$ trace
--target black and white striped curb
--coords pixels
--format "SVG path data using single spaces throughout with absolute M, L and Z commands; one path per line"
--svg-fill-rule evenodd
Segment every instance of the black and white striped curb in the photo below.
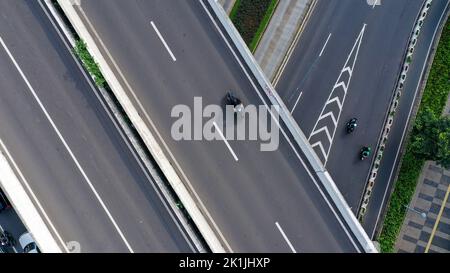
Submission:
M 408 47 L 404 59 L 403 66 L 390 106 L 387 118 L 383 127 L 383 131 L 380 138 L 375 155 L 375 159 L 373 163 L 369 178 L 367 182 L 366 187 L 358 214 L 358 220 L 363 221 L 375 183 L 383 155 L 391 129 L 393 125 L 394 119 L 403 90 L 404 85 L 407 77 L 409 68 L 413 57 L 415 48 L 424 22 L 427 16 L 433 0 L 426 0 L 419 14 L 410 37 Z

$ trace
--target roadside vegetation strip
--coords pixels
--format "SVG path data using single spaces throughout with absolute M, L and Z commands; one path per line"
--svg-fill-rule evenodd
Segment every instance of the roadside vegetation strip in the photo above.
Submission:
M 275 11 L 278 4 L 279 0 L 237 0 L 230 14 L 230 18 L 252 53 L 255 51 L 257 46 Z
M 401 70 L 388 110 L 384 119 L 384 123 L 383 128 L 380 134 L 371 168 L 362 199 L 359 206 L 358 219 L 363 222 L 373 191 L 385 150 L 395 118 L 396 113 L 399 106 L 405 84 L 407 78 L 410 65 L 414 56 L 415 50 L 421 31 L 424 22 L 427 17 L 431 5 L 434 0 L 425 0 L 415 22 L 409 38 L 409 43 L 405 51 L 405 55 L 403 59 L 403 64 Z M 411 121 L 415 115 L 410 113 L 408 120 L 408 127 Z M 434 35 L 432 39 L 436 39 Z M 402 145 L 403 143 L 403 137 L 402 139 Z
M 237 17 L 236 16 L 236 14 L 239 8 L 241 0 L 236 0 L 231 11 L 229 15 L 230 18 L 233 22 L 233 18 Z
M 76 55 L 80 58 L 83 64 L 83 65 L 86 69 L 94 78 L 96 84 L 100 87 L 105 87 L 106 83 L 106 82 L 102 74 L 98 65 L 95 61 L 94 59 L 89 52 L 87 48 L 86 44 L 83 40 L 79 39 L 80 40 L 76 40 L 75 45 L 74 51 Z
M 122 129 L 139 157 L 154 180 L 163 195 L 168 201 L 168 205 L 171 207 L 190 236 L 199 252 L 208 252 L 207 245 L 200 232 L 173 188 L 167 179 L 145 144 L 143 140 L 122 106 L 105 80 L 103 87 L 99 86 L 100 95 L 104 98 L 107 107 L 110 109 L 117 120 L 118 124 Z M 57 0 L 45 0 L 45 3 L 68 40 L 74 52 L 77 41 L 82 42 L 70 21 L 59 4 Z M 89 58 L 93 58 L 91 54 Z M 75 52 L 75 55 L 80 56 Z
M 279 0 L 272 0 L 268 9 L 267 10 L 265 15 L 257 30 L 249 47 L 252 53 L 254 53 L 260 42 L 265 31 L 266 30 L 273 15 L 279 2 Z
M 409 204 L 413 196 L 423 166 L 427 158 L 418 157 L 414 148 L 413 141 L 420 132 L 417 128 L 419 123 L 427 119 L 430 113 L 436 117 L 441 115 L 450 91 L 450 23 L 448 20 L 443 29 L 441 39 L 439 43 L 424 92 L 415 123 L 415 129 L 412 133 L 408 142 L 399 173 L 390 201 L 379 239 L 382 252 L 393 252 L 396 240 L 404 220 L 406 213 L 404 205 Z

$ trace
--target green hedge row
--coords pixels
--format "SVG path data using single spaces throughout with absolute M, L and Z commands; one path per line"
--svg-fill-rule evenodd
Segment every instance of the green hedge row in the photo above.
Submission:
M 402 226 L 406 213 L 404 205 L 410 202 L 414 193 L 420 173 L 425 161 L 416 157 L 411 148 L 411 142 L 409 141 L 406 148 L 405 154 L 402 160 L 402 164 L 388 208 L 382 231 L 378 239 L 382 252 L 393 252 L 396 240 Z M 423 95 L 420 107 L 417 116 L 418 120 L 427 110 L 431 110 L 436 116 L 440 116 L 446 103 L 450 89 L 450 22 L 448 21 L 444 27 L 440 41 Z
M 245 42 L 252 52 L 254 51 L 273 13 L 278 2 L 278 0 L 237 0 L 230 14 L 230 18 L 241 35 Z

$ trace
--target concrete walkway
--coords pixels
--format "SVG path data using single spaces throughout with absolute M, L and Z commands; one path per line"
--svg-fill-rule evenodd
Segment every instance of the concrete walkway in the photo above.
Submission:
M 423 168 L 415 194 L 409 206 L 410 209 L 406 216 L 400 233 L 397 239 L 395 248 L 397 252 L 418 253 L 423 253 L 427 247 L 427 244 L 431 241 L 428 253 L 450 253 L 450 199 L 445 198 L 448 191 L 450 191 L 450 169 L 445 169 L 437 165 L 433 162 L 427 162 Z M 443 115 L 450 115 L 450 95 Z M 425 218 L 420 216 L 421 211 L 427 214 Z M 433 229 L 437 223 L 437 228 L 433 234 Z
M 300 31 L 305 17 L 313 0 L 280 0 L 275 12 L 254 54 L 255 58 L 265 73 L 269 80 L 273 80 L 279 68 L 291 45 Z
M 231 11 L 236 1 L 237 0 L 218 0 L 218 1 L 222 7 L 223 7 L 227 14 L 230 14 Z

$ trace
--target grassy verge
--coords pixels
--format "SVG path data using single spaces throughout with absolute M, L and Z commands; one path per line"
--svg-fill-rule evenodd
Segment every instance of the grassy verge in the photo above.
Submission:
M 230 14 L 230 18 L 245 41 L 251 52 L 254 52 L 275 10 L 279 0 L 237 0 Z
M 411 142 L 408 141 L 404 157 L 403 156 L 400 172 L 394 188 L 383 225 L 383 228 L 378 240 L 380 244 L 382 252 L 393 252 L 396 240 L 404 220 L 406 213 L 404 205 L 410 202 L 414 193 L 421 170 L 425 162 L 423 159 L 418 159 L 414 154 L 411 147 Z M 450 89 L 450 21 L 448 21 L 444 27 L 439 45 L 437 50 L 418 112 L 417 119 L 424 115 L 425 111 L 430 110 L 437 116 L 440 116 L 446 103 Z
M 229 16 L 232 20 L 233 21 L 236 16 L 236 14 L 239 9 L 241 0 L 236 0 L 232 9 L 229 15 Z
M 83 64 L 83 65 L 86 69 L 94 78 L 96 84 L 100 87 L 105 87 L 106 82 L 102 74 L 98 65 L 90 54 L 87 49 L 86 44 L 83 40 L 77 40 L 76 43 L 74 50 L 75 54 L 80 58 Z

